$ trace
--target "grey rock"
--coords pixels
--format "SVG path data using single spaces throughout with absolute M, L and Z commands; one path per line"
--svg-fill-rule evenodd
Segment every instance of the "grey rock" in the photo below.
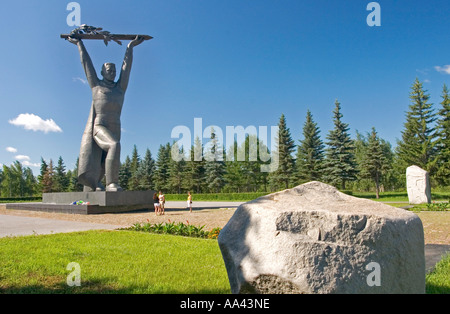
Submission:
M 336 188 L 319 182 L 311 182 L 294 188 L 265 196 L 241 205 L 219 235 L 219 244 L 227 271 L 232 293 L 425 293 L 425 266 L 423 225 L 417 215 L 407 211 L 369 200 L 356 198 L 339 192 Z

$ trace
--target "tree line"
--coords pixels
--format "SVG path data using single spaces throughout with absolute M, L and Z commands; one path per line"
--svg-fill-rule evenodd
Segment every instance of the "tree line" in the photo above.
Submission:
M 395 148 L 387 141 L 379 137 L 374 126 L 367 134 L 356 133 L 356 138 L 351 138 L 349 124 L 344 122 L 340 102 L 336 100 L 332 117 L 334 128 L 322 139 L 321 132 L 310 110 L 307 111 L 301 139 L 296 143 L 293 139 L 284 114 L 279 118 L 277 144 L 272 154 L 276 154 L 278 159 L 278 168 L 272 172 L 261 172 L 261 166 L 268 163 L 251 157 L 249 151 L 253 151 L 270 153 L 268 147 L 254 135 L 247 135 L 245 141 L 239 144 L 235 141 L 233 148 L 221 148 L 212 129 L 210 145 L 204 146 L 197 137 L 189 151 L 181 150 L 175 142 L 160 146 L 155 159 L 149 149 L 141 157 L 136 146 L 120 165 L 119 184 L 126 190 L 162 190 L 166 193 L 183 193 L 190 191 L 197 193 L 242 192 L 269 192 L 292 187 L 313 180 L 321 181 L 335 186 L 343 190 L 375 191 L 378 197 L 380 191 L 405 189 L 406 182 L 405 173 L 407 167 L 414 164 L 429 171 L 433 186 L 450 186 L 450 100 L 448 86 L 443 86 L 440 105 L 437 109 L 429 100 L 430 96 L 417 78 L 411 87 L 410 96 L 411 103 L 407 112 L 403 130 Z M 40 174 L 35 178 L 30 168 L 24 167 L 18 160 L 8 167 L 4 164 L 0 175 L 1 197 L 28 196 L 50 192 L 81 191 L 84 187 L 78 183 L 77 168 L 67 171 L 63 160 L 60 156 L 55 166 L 52 160 L 47 161 L 41 158 Z M 174 152 L 191 158 L 176 160 L 171 157 Z M 236 158 L 238 154 L 243 154 L 244 158 Z M 202 156 L 195 156 L 199 151 Z

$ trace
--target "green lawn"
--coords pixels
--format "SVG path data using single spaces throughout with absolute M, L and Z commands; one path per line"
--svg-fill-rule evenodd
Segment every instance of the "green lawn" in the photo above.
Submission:
M 450 254 L 447 254 L 437 265 L 436 263 L 435 269 L 431 273 L 427 274 L 426 279 L 426 292 L 430 294 L 450 294 Z
M 167 235 L 152 234 L 132 231 L 90 231 L 86 232 L 7 238 L 0 239 L 0 293 L 230 293 L 229 283 L 217 240 L 213 240 Z M 79 263 L 81 270 L 81 286 L 68 287 L 66 280 L 71 271 L 66 269 L 70 262 Z
M 0 239 L 0 293 L 128 293 L 132 294 L 151 293 L 230 293 L 230 289 L 224 263 L 216 240 L 205 239 L 122 230 L 120 231 L 93 231 L 48 235 L 31 236 Z M 427 293 L 450 293 L 450 254 L 438 264 L 433 272 L 427 275 Z M 81 271 L 81 286 L 69 287 L 65 281 L 72 270 L 67 270 L 67 265 L 72 262 L 79 263 Z

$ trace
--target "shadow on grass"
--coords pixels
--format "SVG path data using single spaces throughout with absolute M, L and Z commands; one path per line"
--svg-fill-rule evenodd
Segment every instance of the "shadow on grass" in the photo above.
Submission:
M 431 284 L 427 283 L 426 288 L 426 293 L 429 294 L 450 294 L 450 286 L 445 284 L 443 285 Z
M 117 287 L 115 284 L 111 284 L 111 280 L 105 279 L 97 279 L 85 281 L 82 281 L 80 286 L 69 287 L 65 281 L 60 281 L 55 283 L 49 284 L 14 285 L 8 285 L 8 284 L 0 286 L 0 294 L 145 294 L 148 287 L 138 286 Z M 150 293 L 155 294 L 226 294 L 231 292 L 220 289 L 209 288 L 207 289 L 201 289 L 194 291 L 183 291 L 160 289 L 155 289 Z

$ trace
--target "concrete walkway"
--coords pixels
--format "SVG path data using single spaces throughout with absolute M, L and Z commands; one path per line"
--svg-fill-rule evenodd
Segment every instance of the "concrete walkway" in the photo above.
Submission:
M 79 222 L 58 220 L 42 218 L 26 217 L 6 215 L 0 215 L 0 237 L 17 236 L 41 234 L 47 234 L 69 232 L 82 231 L 100 229 L 108 229 L 110 230 L 119 228 L 119 226 L 110 225 Z

